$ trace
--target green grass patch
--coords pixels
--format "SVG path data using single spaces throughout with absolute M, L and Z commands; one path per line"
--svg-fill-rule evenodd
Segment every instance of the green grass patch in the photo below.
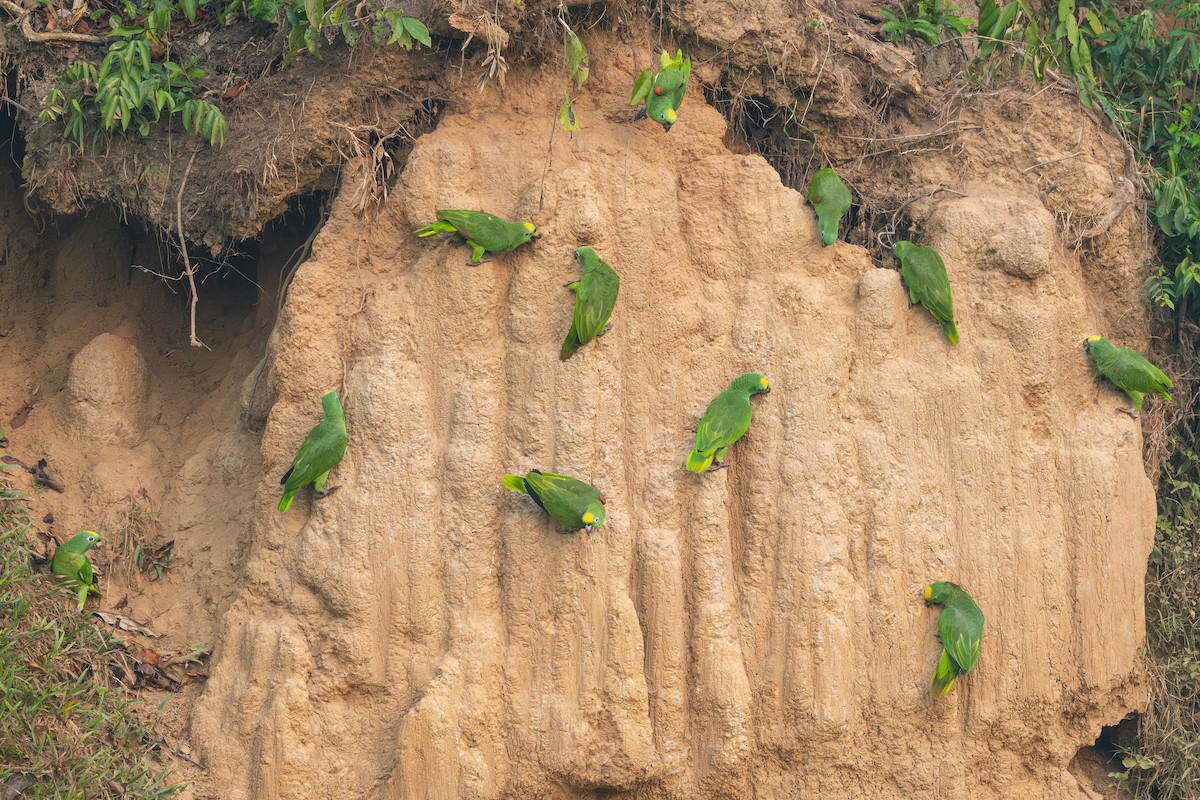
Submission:
M 72 593 L 56 585 L 49 575 L 34 571 L 27 537 L 30 530 L 22 495 L 11 487 L 0 472 L 0 796 L 69 800 L 73 798 L 161 798 L 175 796 L 182 788 L 156 760 L 157 743 L 138 713 L 138 705 L 110 678 L 113 666 L 125 652 L 118 641 L 89 622 L 89 617 L 76 613 Z

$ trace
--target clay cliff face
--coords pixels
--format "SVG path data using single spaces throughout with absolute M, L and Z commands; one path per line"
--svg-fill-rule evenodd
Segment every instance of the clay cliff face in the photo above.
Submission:
M 897 273 L 843 242 L 822 249 L 812 212 L 761 158 L 726 150 L 723 119 L 692 93 L 669 135 L 647 122 L 628 125 L 621 81 L 598 69 L 577 107 L 585 128 L 546 147 L 558 85 L 513 73 L 505 100 L 474 95 L 417 143 L 388 205 L 369 223 L 340 201 L 294 280 L 272 342 L 264 463 L 240 579 L 224 616 L 211 679 L 194 717 L 193 739 L 223 797 L 556 798 L 582 797 L 1085 798 L 1068 766 L 1075 752 L 1142 699 L 1137 663 L 1143 639 L 1142 579 L 1156 515 L 1137 422 L 1113 411 L 1122 398 L 1095 378 L 1081 344 L 1087 334 L 1121 329 L 1133 344 L 1142 327 L 1065 244 L 1033 181 L 963 170 L 956 189 L 918 204 L 919 242 L 941 250 L 954 287 L 962 344 L 952 348 L 926 312 L 908 307 Z M 988 615 L 978 667 L 941 702 L 930 702 L 927 684 L 939 653 L 935 615 L 919 594 L 935 578 L 962 583 Z M 340 490 L 316 504 L 305 491 L 287 516 L 276 514 L 277 480 L 318 415 L 321 390 L 343 388 L 351 449 L 331 480 Z M 700 415 L 711 398 L 745 369 L 766 373 L 774 391 L 753 401 L 755 421 L 725 470 L 697 477 L 682 469 Z M 560 534 L 530 500 L 500 488 L 501 474 L 537 466 L 589 479 L 607 495 L 608 523 L 591 537 Z M 623 276 L 612 332 L 563 364 L 556 356 L 571 313 L 572 250 L 589 243 Z M 442 207 L 480 208 L 539 224 L 542 240 L 472 269 L 466 248 L 411 235 Z M 1138 281 L 1129 247 L 1103 267 L 1123 292 Z M 1103 139 L 1098 146 L 1062 170 L 1104 168 Z M 633 74 L 633 62 L 613 64 L 612 76 Z

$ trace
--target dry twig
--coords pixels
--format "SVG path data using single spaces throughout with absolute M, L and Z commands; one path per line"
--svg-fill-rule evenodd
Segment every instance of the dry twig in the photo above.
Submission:
M 62 41 L 101 44 L 105 44 L 105 38 L 94 35 L 64 31 L 35 31 L 32 26 L 29 12 L 19 5 L 11 0 L 0 0 L 0 6 L 9 12 L 17 22 L 22 34 L 30 42 L 47 42 Z
M 182 199 L 196 155 L 194 151 L 185 170 L 177 195 L 176 209 L 177 213 L 177 230 L 179 238 L 179 246 L 183 258 L 185 274 L 188 280 L 190 292 L 190 345 L 194 347 L 203 347 L 208 350 L 206 345 L 198 339 L 196 332 L 196 309 L 198 302 L 198 298 L 193 269 L 187 250 L 186 241 L 183 225 L 182 208 Z

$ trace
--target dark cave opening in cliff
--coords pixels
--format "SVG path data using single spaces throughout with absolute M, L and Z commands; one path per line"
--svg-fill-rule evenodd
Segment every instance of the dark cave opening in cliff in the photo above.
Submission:
M 16 69 L 11 69 L 3 74 L 3 84 L 0 89 L 0 154 L 6 168 L 12 173 L 15 183 L 19 183 L 25 152 L 25 138 L 17 123 L 17 114 L 20 109 L 11 98 L 17 97 L 19 87 L 18 73 Z
M 741 87 L 734 86 L 731 76 L 725 74 L 717 84 L 702 86 L 706 101 L 723 115 L 729 123 L 726 145 L 734 150 L 744 148 L 763 157 L 779 174 L 784 185 L 803 192 L 805 179 L 817 167 L 813 162 L 815 154 L 813 137 L 803 123 L 802 114 L 803 106 L 800 101 L 790 106 L 781 106 L 765 95 L 748 93 Z

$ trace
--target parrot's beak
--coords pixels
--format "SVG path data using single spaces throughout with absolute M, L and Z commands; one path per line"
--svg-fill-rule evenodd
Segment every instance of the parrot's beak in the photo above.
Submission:
M 585 532 L 589 535 L 591 535 L 593 531 L 593 525 L 588 523 L 585 527 Z
M 762 390 L 762 393 L 770 393 L 772 388 L 768 386 Z
M 663 122 L 665 123 L 662 123 L 664 130 L 664 132 L 668 132 L 671 128 L 673 123 Z

